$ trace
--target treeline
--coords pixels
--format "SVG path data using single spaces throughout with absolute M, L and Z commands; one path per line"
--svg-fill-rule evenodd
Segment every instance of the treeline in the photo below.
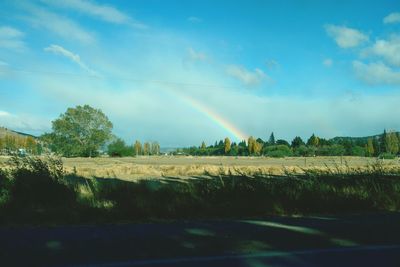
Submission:
M 134 144 L 130 146 L 125 143 L 122 139 L 118 138 L 117 139 L 108 145 L 107 150 L 108 155 L 114 157 L 136 156 L 141 155 L 159 155 L 160 153 L 160 146 L 158 142 L 144 142 L 143 145 L 140 141 L 136 140 Z
M 9 155 L 16 154 L 22 151 L 24 152 L 22 153 L 27 153 L 33 155 L 40 155 L 42 152 L 43 148 L 41 144 L 36 139 L 31 136 L 23 136 L 7 134 L 3 137 L 0 137 L 0 155 Z
M 160 152 L 160 146 L 158 142 L 146 142 L 142 143 L 138 141 L 131 145 L 127 145 L 124 140 L 112 134 L 113 123 L 108 118 L 100 109 L 96 109 L 88 105 L 72 107 L 68 108 L 66 112 L 60 115 L 56 120 L 52 121 L 52 132 L 43 134 L 40 138 L 49 149 L 56 154 L 67 157 L 94 157 L 106 153 L 110 156 L 116 157 L 146 155 L 158 155 Z
M 266 142 L 260 138 L 249 137 L 247 141 L 244 140 L 238 143 L 232 142 L 227 138 L 208 146 L 203 142 L 199 147 L 193 146 L 188 148 L 178 149 L 174 154 L 183 154 L 205 156 L 215 156 L 219 155 L 238 156 L 267 156 L 274 157 L 297 156 L 363 156 L 372 157 L 393 158 L 400 153 L 400 134 L 395 132 L 388 132 L 384 130 L 383 134 L 368 138 L 334 138 L 329 140 L 324 138 L 319 137 L 314 134 L 305 141 L 297 135 L 290 143 L 283 139 L 276 140 L 273 132 Z

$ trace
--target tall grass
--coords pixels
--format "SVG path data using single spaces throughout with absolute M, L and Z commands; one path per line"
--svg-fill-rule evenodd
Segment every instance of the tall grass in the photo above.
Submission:
M 129 221 L 161 219 L 216 218 L 233 218 L 256 217 L 274 214 L 298 214 L 400 211 L 400 171 L 398 167 L 387 168 L 378 162 L 363 168 L 338 167 L 319 169 L 305 169 L 297 173 L 286 169 L 284 175 L 279 176 L 260 174 L 250 177 L 243 175 L 218 175 L 184 180 L 173 178 L 132 182 L 115 179 L 95 178 L 85 178 L 72 174 L 66 175 L 63 170 L 62 162 L 56 159 L 22 158 L 12 158 L 11 168 L 0 170 L 0 218 L 5 223 L 65 223 Z

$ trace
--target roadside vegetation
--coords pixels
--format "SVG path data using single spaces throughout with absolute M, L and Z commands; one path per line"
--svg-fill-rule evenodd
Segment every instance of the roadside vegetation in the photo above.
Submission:
M 100 223 L 107 222 L 166 220 L 201 218 L 237 218 L 260 217 L 268 215 L 301 214 L 331 214 L 357 212 L 400 211 L 400 167 L 385 168 L 380 162 L 361 168 L 346 168 L 306 169 L 301 172 L 285 171 L 284 175 L 275 175 L 257 174 L 250 176 L 235 174 L 202 176 L 184 180 L 171 177 L 153 180 L 141 180 L 134 182 L 96 177 L 86 178 L 73 174 L 65 174 L 61 160 L 52 158 L 45 159 L 28 157 L 22 158 L 13 157 L 7 168 L 0 169 L 0 220 L 2 224 Z

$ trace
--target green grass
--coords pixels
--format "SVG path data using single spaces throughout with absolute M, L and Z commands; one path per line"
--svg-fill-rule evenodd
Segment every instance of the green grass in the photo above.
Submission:
M 363 212 L 400 211 L 400 168 L 388 169 L 378 163 L 362 168 L 344 168 L 307 169 L 300 173 L 286 171 L 284 176 L 258 175 L 253 177 L 226 175 L 212 176 L 208 178 L 148 180 L 132 182 L 115 179 L 95 178 L 90 179 L 64 173 L 61 161 L 57 159 L 21 158 L 13 158 L 10 163 L 12 168 L 0 170 L 0 222 L 4 224 L 93 223 L 109 222 L 187 219 L 200 218 L 243 218 L 260 217 L 268 215 L 297 214 L 329 214 Z

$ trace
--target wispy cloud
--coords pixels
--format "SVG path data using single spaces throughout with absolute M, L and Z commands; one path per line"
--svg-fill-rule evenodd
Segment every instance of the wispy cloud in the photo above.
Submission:
M 400 85 L 400 72 L 394 70 L 381 62 L 365 64 L 365 63 L 358 61 L 353 61 L 353 68 L 358 78 L 367 83 L 373 85 L 381 84 L 396 85 Z
M 193 16 L 189 16 L 187 20 L 192 23 L 201 23 L 203 20 L 201 18 Z
M 69 9 L 80 12 L 98 19 L 108 22 L 116 24 L 123 24 L 130 25 L 137 28 L 148 28 L 144 23 L 139 22 L 123 12 L 112 6 L 103 4 L 96 3 L 95 1 L 79 0 L 62 0 L 58 1 L 42 0 L 48 4 L 61 8 Z
M 95 71 L 90 68 L 83 62 L 78 54 L 74 54 L 74 53 L 58 45 L 55 45 L 53 44 L 48 47 L 44 48 L 45 51 L 53 53 L 57 55 L 61 55 L 68 58 L 69 59 L 74 62 L 91 75 L 95 76 L 99 76 L 98 75 Z
M 393 13 L 392 13 L 387 16 L 383 19 L 383 22 L 386 24 L 396 23 L 400 23 L 400 12 L 395 12 Z
M 22 6 L 28 13 L 29 11 L 29 16 L 24 17 L 25 20 L 35 27 L 39 27 L 49 31 L 69 41 L 72 40 L 77 41 L 84 44 L 91 44 L 95 42 L 95 39 L 93 34 L 84 29 L 78 24 L 74 21 L 42 8 L 32 5 L 27 4 Z
M 25 49 L 25 44 L 22 40 L 23 36 L 24 38 L 24 33 L 15 28 L 7 26 L 1 26 L 0 29 L 0 48 L 12 49 L 13 50 L 21 51 Z
M 191 47 L 189 48 L 188 49 L 188 55 L 191 60 L 196 61 L 205 61 L 207 59 L 207 55 L 205 53 L 196 51 Z
M 329 58 L 327 58 L 323 60 L 322 64 L 326 67 L 331 67 L 333 64 L 333 60 Z
M 253 71 L 250 71 L 241 66 L 235 65 L 229 65 L 226 69 L 227 74 L 237 79 L 246 85 L 252 85 L 250 86 L 258 85 L 266 78 L 268 77 L 261 69 L 257 68 Z
M 338 46 L 342 48 L 351 48 L 356 47 L 365 42 L 369 40 L 369 36 L 356 29 L 343 26 L 338 26 L 329 24 L 325 26 L 325 29 L 329 36 L 334 39 Z

